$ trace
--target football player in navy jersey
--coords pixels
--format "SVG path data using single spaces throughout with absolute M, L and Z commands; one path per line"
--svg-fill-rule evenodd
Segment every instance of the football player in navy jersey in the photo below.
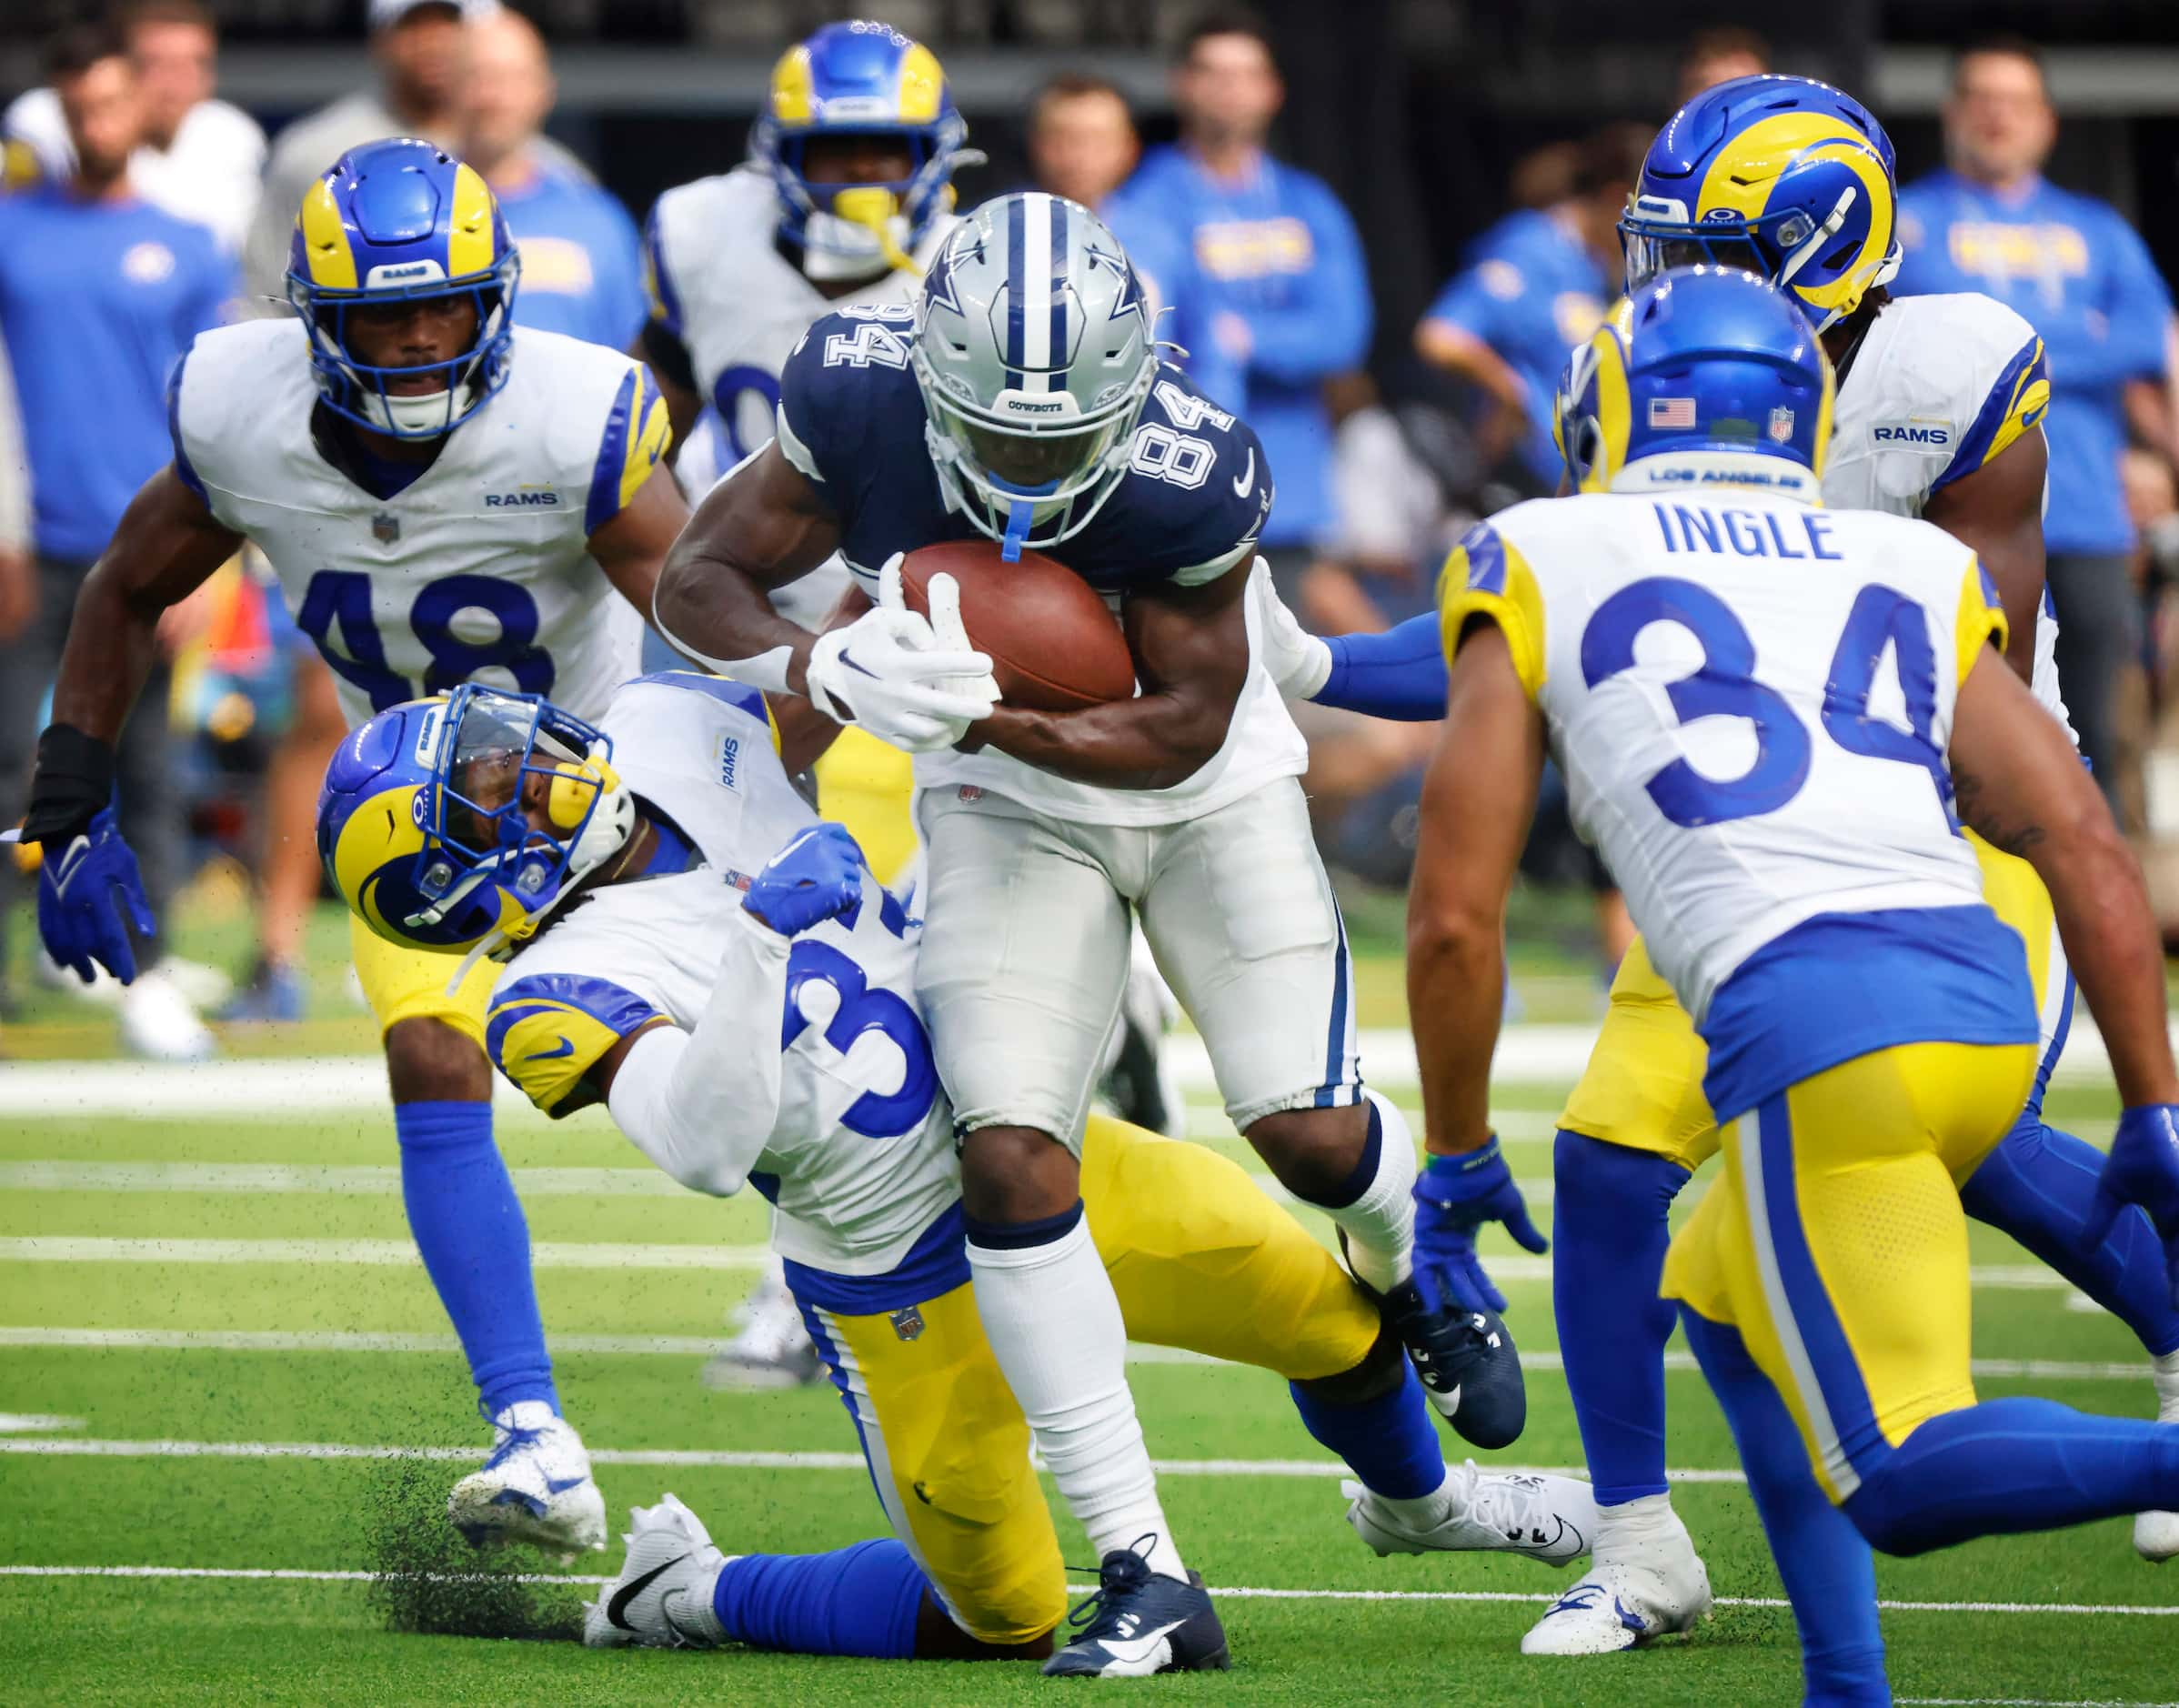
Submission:
M 1126 979 L 1131 915 L 1206 1041 L 1230 1115 L 1286 1187 L 1332 1215 L 1356 1274 L 1384 1300 L 1387 1392 L 1401 1378 L 1394 1340 L 1403 1341 L 1440 1407 L 1471 1441 L 1502 1446 L 1520 1432 L 1523 1402 L 1512 1345 L 1494 1316 L 1439 1311 L 1412 1281 L 1413 1141 L 1395 1108 L 1362 1087 L 1356 1067 L 1351 962 L 1298 782 L 1306 749 L 1252 649 L 1247 585 L 1272 484 L 1256 436 L 1161 361 L 1137 276 L 1116 239 L 1087 209 L 1048 195 L 1024 193 L 977 208 L 937 256 L 912 312 L 871 307 L 818 320 L 785 367 L 775 440 L 708 497 L 667 564 L 656 614 L 679 643 L 745 683 L 808 697 L 823 711 L 913 751 L 930 867 L 919 989 L 957 1120 L 972 1277 L 983 1326 L 1059 1487 L 1108 1562 L 1100 1607 L 1048 1670 L 1105 1675 L 1220 1664 L 1225 1646 L 1215 1612 L 1167 1528 L 1125 1377 L 1121 1314 L 1082 1221 L 1078 1154 L 1093 1078 Z M 893 558 L 929 544 L 980 538 L 1052 552 L 1117 606 L 1141 689 L 1133 698 L 1059 715 L 1001 704 L 985 657 L 941 643 L 927 619 L 899 608 Z M 838 550 L 879 603 L 851 624 L 816 636 L 778 615 L 769 597 Z

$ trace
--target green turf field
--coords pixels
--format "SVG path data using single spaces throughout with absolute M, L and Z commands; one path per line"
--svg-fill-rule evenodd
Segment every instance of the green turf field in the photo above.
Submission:
M 579 1592 L 560 1583 L 447 1585 L 396 1596 L 368 1580 L 378 1567 L 469 1568 L 437 1516 L 445 1488 L 484 1447 L 464 1373 L 421 1269 L 407 1254 L 389 1120 L 368 1112 L 264 1120 L 246 1109 L 183 1120 L 29 1117 L 14 1106 L 0 1128 L 0 1702 L 346 1702 L 979 1701 L 1046 1688 L 1029 1667 L 916 1667 L 732 1654 L 588 1653 L 567 1640 L 518 1643 L 388 1631 L 389 1623 L 565 1638 Z M 1675 1368 L 1671 1463 L 1689 1474 L 1677 1497 L 1727 1603 L 1694 1639 L 1625 1658 L 1524 1662 L 1517 1638 L 1562 1576 L 1526 1561 L 1443 1557 L 1379 1562 L 1344 1527 L 1333 1469 L 1300 1429 L 1274 1378 L 1227 1366 L 1141 1361 L 1131 1371 L 1170 1514 L 1192 1561 L 1223 1592 L 1237 1672 L 1142 1687 L 1196 1697 L 1240 1692 L 1308 1703 L 1444 1696 L 1501 1703 L 1785 1703 L 1798 1685 L 1792 1635 L 1720 1419 L 1693 1371 Z M 704 1346 L 743 1289 L 763 1230 L 758 1207 L 682 1195 L 647 1171 L 595 1113 L 558 1125 L 511 1118 L 502 1133 L 527 1201 L 568 1411 L 599 1456 L 598 1477 L 616 1507 L 675 1490 L 729 1551 L 822 1549 L 872 1532 L 881 1521 L 830 1389 L 761 1395 L 708 1392 L 696 1381 Z M 2142 1563 L 2117 1522 L 2061 1536 L 1994 1542 L 1881 1569 L 1894 1676 L 1902 1698 L 2140 1703 L 2171 1697 L 2179 1636 L 2179 1576 Z M 1988 1393 L 2036 1392 L 2105 1411 L 2144 1412 L 2151 1393 L 2127 1335 L 1992 1234 L 1976 1235 L 1978 1343 Z M 1563 1467 L 1579 1459 L 1540 1265 L 1505 1263 L 1511 1321 L 1531 1356 L 1531 1429 L 1512 1458 Z M 1550 1118 L 1562 1086 L 1505 1086 L 1501 1100 L 1517 1171 L 1547 1195 Z M 2108 1093 L 2064 1090 L 2055 1112 L 2094 1136 L 2108 1131 Z M 1069 1559 L 1088 1563 L 1087 1544 L 1062 1518 Z M 1227 1130 L 1208 1106 L 1194 1112 L 1204 1136 Z M 87 1575 L 103 1567 L 202 1575 Z

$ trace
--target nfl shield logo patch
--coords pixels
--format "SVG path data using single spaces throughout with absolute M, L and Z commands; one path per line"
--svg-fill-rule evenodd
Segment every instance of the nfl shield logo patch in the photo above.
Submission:
M 1773 407 L 1770 412 L 1767 427 L 1768 435 L 1774 442 L 1784 444 L 1790 441 L 1794 431 L 1795 413 L 1790 407 L 1781 405 Z
M 964 804 L 973 804 L 981 800 L 985 791 L 979 785 L 960 785 L 958 790 L 958 799 Z
M 889 1319 L 897 1337 L 904 1342 L 912 1342 L 920 1337 L 926 1326 L 919 1307 L 911 1306 L 892 1312 Z
M 389 545 L 397 541 L 400 534 L 400 520 L 390 512 L 381 511 L 373 516 L 371 526 L 374 538 L 381 545 Z

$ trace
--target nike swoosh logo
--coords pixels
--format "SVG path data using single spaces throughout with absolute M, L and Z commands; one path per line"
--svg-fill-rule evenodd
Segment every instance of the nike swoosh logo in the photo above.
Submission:
M 570 1056 L 574 1053 L 574 1047 L 571 1041 L 562 1035 L 556 1049 L 534 1052 L 521 1059 L 526 1061 L 534 1061 Z
M 607 1615 L 609 1623 L 618 1628 L 633 1633 L 635 1629 L 622 1618 L 623 1610 L 657 1578 L 691 1556 L 691 1552 L 684 1552 L 623 1585 L 615 1592 L 608 1603 Z
M 1176 1620 L 1131 1640 L 1102 1639 L 1101 1645 L 1113 1659 L 1124 1663 L 1138 1664 L 1150 1658 L 1170 1633 L 1178 1629 L 1185 1621 Z
M 588 1479 L 584 1476 L 578 1475 L 565 1479 L 547 1479 L 546 1485 L 548 1493 L 555 1494 L 567 1492 L 580 1486 Z
M 1236 496 L 1245 497 L 1253 487 L 1255 477 L 1254 450 L 1252 446 L 1249 448 L 1248 457 L 1242 474 L 1235 478 L 1232 484 Z
M 854 661 L 844 647 L 838 656 L 839 662 L 844 666 L 864 675 L 875 678 L 876 673 Z

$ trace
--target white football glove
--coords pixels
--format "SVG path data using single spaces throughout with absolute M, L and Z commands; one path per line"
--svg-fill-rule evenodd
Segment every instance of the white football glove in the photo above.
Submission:
M 950 653 L 969 654 L 986 658 L 986 667 L 981 672 L 951 679 L 943 685 L 949 689 L 995 703 L 1001 699 L 1000 688 L 985 656 L 978 652 L 968 635 L 960 615 L 959 583 L 950 574 L 934 574 L 928 586 L 929 621 L 939 650 Z M 900 598 L 898 554 L 881 570 L 880 586 L 881 599 Z
M 989 681 L 990 659 L 970 649 L 941 649 L 929 620 L 901 604 L 897 558 L 881 576 L 881 602 L 849 626 L 822 634 L 813 646 L 807 670 L 808 694 L 818 708 L 842 724 L 854 724 L 888 743 L 910 752 L 940 750 L 959 741 L 970 723 L 989 715 L 996 695 L 973 691 L 979 678 Z
M 1322 638 L 1308 634 L 1277 594 L 1267 561 L 1259 556 L 1251 573 L 1247 596 L 1254 602 L 1262 662 L 1284 698 L 1310 700 L 1324 687 L 1333 664 L 1330 648 Z

